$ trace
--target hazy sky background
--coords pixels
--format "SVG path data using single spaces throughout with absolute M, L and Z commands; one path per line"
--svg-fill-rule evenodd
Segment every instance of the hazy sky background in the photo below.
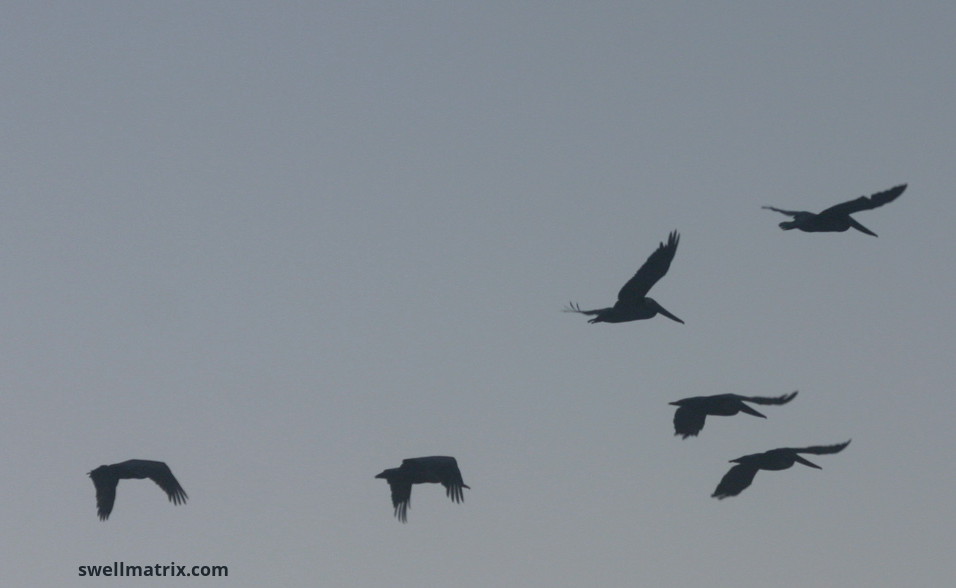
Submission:
M 3 80 L 0 235 L 0 386 L 5 505 L 0 510 L 2 574 L 6 586 L 122 585 L 273 586 L 943 586 L 956 575 L 956 493 L 954 250 L 956 163 L 956 9 L 951 2 L 891 3 L 341 2 L 9 2 L 0 25 Z M 669 273 L 650 293 L 687 325 L 661 318 L 611 326 L 559 311 L 571 299 L 588 308 L 610 305 L 622 285 L 674 228 L 682 239 Z M 471 489 L 457 506 L 436 486 L 415 486 L 406 526 L 394 519 L 387 485 L 372 476 L 410 456 L 454 455 Z M 783 233 L 766 205 L 814 211 L 904 182 L 911 186 L 896 202 L 856 217 L 879 235 Z M 732 458 L 777 447 L 836 443 L 853 438 L 845 452 L 815 460 L 824 468 L 761 473 L 741 496 L 721 501 L 709 498 Z M 801 391 L 786 407 L 766 407 L 767 418 L 711 418 L 696 440 L 673 437 L 673 399 L 726 392 L 773 396 Z M 177 508 L 149 481 L 122 481 L 110 521 L 98 521 L 89 469 L 131 458 L 166 460 L 191 497 Z M 77 566 L 115 562 L 229 566 L 229 579 L 78 580 Z

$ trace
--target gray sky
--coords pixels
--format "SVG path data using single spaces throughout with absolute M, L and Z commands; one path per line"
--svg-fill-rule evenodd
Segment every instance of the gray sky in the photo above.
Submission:
M 956 10 L 951 3 L 673 3 L 649 8 L 622 3 L 11 2 L 5 8 L 2 29 L 4 195 L 0 220 L 2 451 L 6 471 L 0 541 L 6 585 L 72 585 L 79 566 L 114 562 L 229 565 L 228 580 L 166 580 L 205 586 L 688 586 L 939 586 L 956 574 L 953 357 L 956 328 L 952 263 L 956 158 Z M 682 235 L 675 261 L 651 295 L 682 319 L 599 326 L 559 311 L 571 298 L 588 308 L 610 305 L 620 287 L 673 228 Z M 455 455 L 472 490 L 455 506 L 438 486 L 415 486 L 407 526 L 394 520 L 387 485 L 372 476 L 407 456 Z M 911 186 L 896 202 L 857 218 L 880 235 L 783 233 L 766 205 L 814 211 L 904 182 Z M 734 457 L 777 447 L 836 443 L 853 438 L 847 451 L 816 460 L 824 468 L 762 473 L 742 496 L 718 502 L 709 496 Z M 697 440 L 673 437 L 671 400 L 725 392 L 773 396 L 801 391 L 787 407 L 767 407 L 767 418 L 711 418 Z M 122 481 L 111 520 L 97 521 L 89 469 L 131 458 L 166 460 L 190 496 L 189 504 L 174 508 L 151 482 Z

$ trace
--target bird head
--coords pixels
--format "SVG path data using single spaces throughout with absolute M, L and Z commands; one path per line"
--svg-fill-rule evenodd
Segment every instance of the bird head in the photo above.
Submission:
M 396 467 L 391 469 L 387 469 L 383 471 L 379 474 L 375 476 L 375 479 L 381 479 L 390 480 L 393 476 L 397 469 Z

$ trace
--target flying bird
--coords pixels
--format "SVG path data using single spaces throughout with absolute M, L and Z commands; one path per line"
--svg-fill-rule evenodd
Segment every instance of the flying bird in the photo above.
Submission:
M 690 436 L 697 436 L 704 426 L 707 415 L 722 416 L 732 416 L 742 412 L 761 418 L 767 418 L 762 414 L 745 403 L 750 402 L 762 405 L 780 405 L 788 403 L 797 395 L 797 390 L 792 393 L 776 397 L 751 397 L 734 394 L 723 394 L 708 396 L 689 397 L 668 404 L 678 406 L 674 416 L 675 435 L 682 435 L 683 440 Z
M 651 318 L 659 314 L 683 324 L 682 320 L 665 309 L 653 299 L 646 296 L 649 290 L 666 274 L 675 255 L 679 240 L 677 230 L 670 233 L 666 246 L 663 241 L 630 280 L 619 291 L 617 300 L 613 307 L 589 310 L 583 310 L 576 304 L 572 302 L 564 311 L 594 316 L 588 322 L 593 324 L 598 322 L 617 323 Z
M 148 478 L 154 481 L 167 495 L 170 501 L 177 505 L 186 503 L 187 495 L 166 464 L 159 461 L 133 459 L 110 465 L 102 465 L 88 473 L 95 486 L 98 512 L 100 520 L 107 520 L 113 508 L 116 495 L 116 489 L 120 479 L 141 479 Z
M 843 232 L 852 227 L 864 233 L 876 237 L 877 235 L 854 219 L 850 215 L 857 212 L 873 209 L 893 201 L 906 190 L 907 184 L 902 184 L 885 191 L 874 194 L 869 197 L 864 196 L 830 207 L 817 214 L 804 211 L 794 211 L 784 210 L 769 206 L 763 206 L 762 208 L 772 210 L 793 217 L 794 220 L 779 223 L 780 228 L 784 230 L 798 229 L 805 232 Z
M 403 523 L 407 522 L 407 511 L 409 507 L 412 485 L 423 483 L 440 483 L 445 487 L 447 496 L 454 502 L 459 503 L 463 502 L 463 488 L 471 488 L 464 483 L 456 459 L 448 456 L 430 456 L 404 459 L 401 466 L 396 468 L 387 469 L 374 477 L 385 479 L 390 487 L 395 516 Z
M 737 495 L 750 486 L 758 470 L 777 471 L 787 469 L 799 462 L 804 465 L 818 469 L 823 468 L 798 455 L 802 453 L 820 455 L 838 453 L 851 443 L 849 439 L 846 443 L 826 446 L 814 446 L 803 448 L 780 448 L 760 453 L 745 456 L 729 461 L 736 464 L 725 474 L 712 495 L 719 499 Z

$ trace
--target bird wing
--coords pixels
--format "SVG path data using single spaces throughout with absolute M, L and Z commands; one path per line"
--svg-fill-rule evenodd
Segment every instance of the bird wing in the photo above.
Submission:
M 395 516 L 403 523 L 407 522 L 407 511 L 410 501 L 412 483 L 406 479 L 401 480 L 389 480 L 388 482 L 390 487 Z
M 732 467 L 723 477 L 712 495 L 719 499 L 738 495 L 745 489 L 750 486 L 759 468 L 747 463 L 742 463 Z
M 462 478 L 457 463 L 452 463 L 441 467 L 438 471 L 438 479 L 441 480 L 441 485 L 445 487 L 445 495 L 452 499 L 453 502 L 461 502 L 465 500 L 465 492 L 461 489 L 469 487 Z
M 825 210 L 820 213 L 822 215 L 848 215 L 857 212 L 877 208 L 894 200 L 903 193 L 908 184 L 902 184 L 885 191 L 873 194 L 869 197 L 861 196 L 859 198 L 838 204 Z
M 454 502 L 459 503 L 463 501 L 463 488 L 470 488 L 463 481 L 456 459 L 452 457 L 442 456 L 434 456 L 428 459 L 428 465 L 443 486 L 446 490 L 446 495 Z
M 656 250 L 649 256 L 645 262 L 632 278 L 620 289 L 618 296 L 618 302 L 626 302 L 644 298 L 651 288 L 666 274 L 675 255 L 679 240 L 679 234 L 673 230 L 669 235 L 667 243 L 661 242 Z
M 794 217 L 803 211 L 793 211 L 785 210 L 777 208 L 770 206 L 762 206 L 763 209 L 768 209 L 780 213 Z
M 96 490 L 96 498 L 98 515 L 100 520 L 107 520 L 113 508 L 116 495 L 116 489 L 118 482 L 118 478 L 111 474 L 98 468 L 98 469 L 89 473 Z
M 792 448 L 791 451 L 798 453 L 807 453 L 820 455 L 837 453 L 841 451 L 850 444 L 851 440 L 846 441 L 846 442 L 839 444 L 824 446 L 812 446 L 804 448 Z
M 757 396 L 741 397 L 742 400 L 762 405 L 781 405 L 789 402 L 798 394 L 797 390 L 792 393 L 776 397 L 761 397 Z
M 685 439 L 690 436 L 697 436 L 704 426 L 706 418 L 706 413 L 689 406 L 679 406 L 675 413 L 673 421 L 675 429 L 675 435 L 680 435 Z
M 186 493 L 174 476 L 169 467 L 164 462 L 144 460 L 132 460 L 127 462 L 127 466 L 131 471 L 135 471 L 154 481 L 166 494 L 171 502 L 178 505 L 185 503 L 188 497 Z

